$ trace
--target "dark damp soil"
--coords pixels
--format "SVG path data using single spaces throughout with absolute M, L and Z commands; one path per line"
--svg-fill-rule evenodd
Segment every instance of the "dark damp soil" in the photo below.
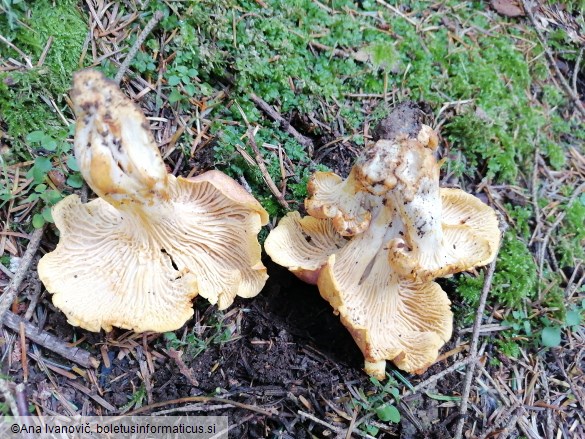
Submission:
M 364 394 L 366 399 L 375 394 L 375 387 L 361 369 L 363 356 L 327 302 L 321 298 L 316 287 L 303 283 L 286 270 L 265 258 L 270 277 L 263 291 L 254 300 L 239 299 L 223 316 L 203 300 L 195 301 L 195 317 L 176 333 L 176 340 L 161 334 L 136 334 L 115 329 L 110 333 L 92 333 L 69 326 L 62 313 L 55 311 L 46 299 L 37 306 L 47 314 L 43 327 L 67 342 L 83 339 L 81 346 L 91 352 L 100 362 L 100 367 L 81 376 L 62 359 L 42 351 L 46 363 L 61 370 L 43 371 L 35 361 L 29 361 L 27 389 L 29 400 L 45 410 L 66 413 L 65 400 L 86 414 L 112 414 L 129 413 L 142 407 L 150 414 L 165 410 L 166 414 L 228 415 L 230 428 L 229 437 L 240 438 L 284 437 L 289 438 L 344 437 L 352 418 L 376 420 L 372 412 L 361 407 L 357 412 L 352 401 Z M 439 407 L 442 402 L 419 395 L 405 399 L 409 408 L 402 407 L 401 425 L 377 422 L 381 430 L 376 437 L 433 438 L 449 437 L 446 430 L 455 419 L 446 415 L 455 411 Z M 430 386 L 429 392 L 451 394 L 460 384 L 460 378 L 455 374 L 440 380 L 440 388 Z M 22 381 L 22 366 L 13 360 L 11 370 L 4 368 L 3 373 L 10 372 L 17 381 Z M 219 401 L 196 401 L 192 397 L 211 396 L 240 403 L 238 408 Z M 444 365 L 436 365 L 420 378 L 439 372 Z M 312 416 L 333 426 L 337 432 L 306 417 Z M 447 351 L 455 346 L 454 340 L 442 350 Z M 173 349 L 179 352 L 179 362 L 173 357 Z M 414 384 L 420 377 L 406 376 Z M 148 406 L 178 400 L 160 407 Z

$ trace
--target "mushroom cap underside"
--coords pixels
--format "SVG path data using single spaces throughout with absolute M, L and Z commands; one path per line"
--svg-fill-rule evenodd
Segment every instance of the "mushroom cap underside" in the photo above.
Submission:
M 438 239 L 434 242 L 432 237 L 426 241 L 426 245 L 420 246 L 414 251 L 408 241 L 408 237 L 397 237 L 389 242 L 390 247 L 389 260 L 394 269 L 402 275 L 422 281 L 446 276 L 480 266 L 486 265 L 495 258 L 498 250 L 501 236 L 498 220 L 495 211 L 476 197 L 458 189 L 440 188 L 441 202 L 441 228 Z M 437 231 L 430 230 L 429 234 L 437 234 Z M 429 215 L 437 215 L 437 212 L 429 212 Z
M 261 252 L 256 236 L 267 214 L 252 197 L 231 188 L 227 196 L 221 191 L 227 181 L 212 171 L 196 177 L 195 181 L 169 176 L 169 187 L 172 201 L 162 201 L 154 207 L 145 221 L 144 212 L 119 211 L 100 198 L 83 205 L 76 195 L 68 196 L 53 208 L 53 217 L 61 235 L 57 249 L 41 258 L 38 269 L 40 278 L 53 296 L 53 301 L 67 316 L 70 323 L 92 331 L 111 330 L 112 326 L 135 330 L 163 332 L 180 328 L 193 314 L 191 300 L 199 294 L 223 309 L 231 304 L 235 296 L 252 297 L 259 293 L 267 278 L 266 271 L 260 260 Z
M 332 255 L 319 276 L 318 284 L 320 293 L 333 307 L 336 313 L 340 314 L 341 321 L 351 334 L 364 355 L 366 363 L 377 363 L 383 365 L 383 360 L 390 360 L 403 370 L 417 373 L 425 370 L 436 360 L 439 350 L 452 335 L 452 314 L 448 297 L 436 282 L 415 283 L 408 281 L 401 281 L 389 270 L 383 252 L 369 263 L 368 272 L 364 279 L 364 273 L 352 271 L 353 259 L 348 255 L 350 249 L 340 254 Z M 385 378 L 384 372 L 379 370 L 375 373 L 379 379 Z

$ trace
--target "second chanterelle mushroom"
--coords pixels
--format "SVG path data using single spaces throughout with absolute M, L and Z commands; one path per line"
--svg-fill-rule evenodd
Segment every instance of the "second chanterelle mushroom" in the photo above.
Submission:
M 186 179 L 168 174 L 143 113 L 120 90 L 117 85 L 96 71 L 87 70 L 76 73 L 71 96 L 77 121 L 75 139 L 75 154 L 83 177 L 99 198 L 83 205 L 77 195 L 68 196 L 53 208 L 53 216 L 60 233 L 60 241 L 56 249 L 42 258 L 38 267 L 39 276 L 53 297 L 53 303 L 65 313 L 70 323 L 92 331 L 109 330 L 114 326 L 140 331 L 168 331 L 180 328 L 193 314 L 191 300 L 199 294 L 222 309 L 230 305 L 236 296 L 252 297 L 259 293 L 267 279 L 266 270 L 260 260 L 261 250 L 256 237 L 261 227 L 268 222 L 268 215 L 258 202 L 232 179 L 218 171 L 209 171 L 194 178 Z
M 439 349 L 450 338 L 452 331 L 452 315 L 448 296 L 432 279 L 487 264 L 496 256 L 500 238 L 497 219 L 494 211 L 475 197 L 457 189 L 439 188 L 439 165 L 434 155 L 438 142 L 436 133 L 423 122 L 424 112 L 415 104 L 408 102 L 396 107 L 374 132 L 375 143 L 364 151 L 345 180 L 333 173 L 318 172 L 309 180 L 309 196 L 304 204 L 310 216 L 302 218 L 295 212 L 289 213 L 268 236 L 265 249 L 275 262 L 288 268 L 306 282 L 317 284 L 322 295 L 340 316 L 364 355 L 366 372 L 381 379 L 385 377 L 385 364 L 388 359 L 407 372 L 422 372 L 437 359 Z

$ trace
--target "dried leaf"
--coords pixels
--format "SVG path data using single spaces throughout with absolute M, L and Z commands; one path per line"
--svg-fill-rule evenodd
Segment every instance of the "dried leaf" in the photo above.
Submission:
M 525 14 L 523 9 L 519 2 L 515 0 L 491 0 L 491 5 L 494 10 L 501 15 L 512 18 L 517 17 L 524 16 Z

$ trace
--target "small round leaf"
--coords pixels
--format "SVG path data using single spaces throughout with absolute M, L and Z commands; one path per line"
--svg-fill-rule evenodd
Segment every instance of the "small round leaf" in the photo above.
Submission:
M 561 327 L 547 327 L 542 330 L 541 339 L 542 345 L 548 347 L 555 347 L 560 345 L 561 341 Z
M 32 224 L 34 228 L 38 229 L 42 227 L 45 223 L 45 220 L 41 214 L 35 214 L 32 219 Z
M 566 324 L 569 326 L 575 326 L 580 324 L 581 322 L 581 317 L 579 312 L 575 310 L 569 310 L 571 311 L 567 311 L 565 319 Z
M 395 406 L 389 404 L 385 404 L 375 409 L 376 414 L 378 418 L 382 421 L 386 422 L 399 423 L 400 421 L 400 414 L 398 410 Z

